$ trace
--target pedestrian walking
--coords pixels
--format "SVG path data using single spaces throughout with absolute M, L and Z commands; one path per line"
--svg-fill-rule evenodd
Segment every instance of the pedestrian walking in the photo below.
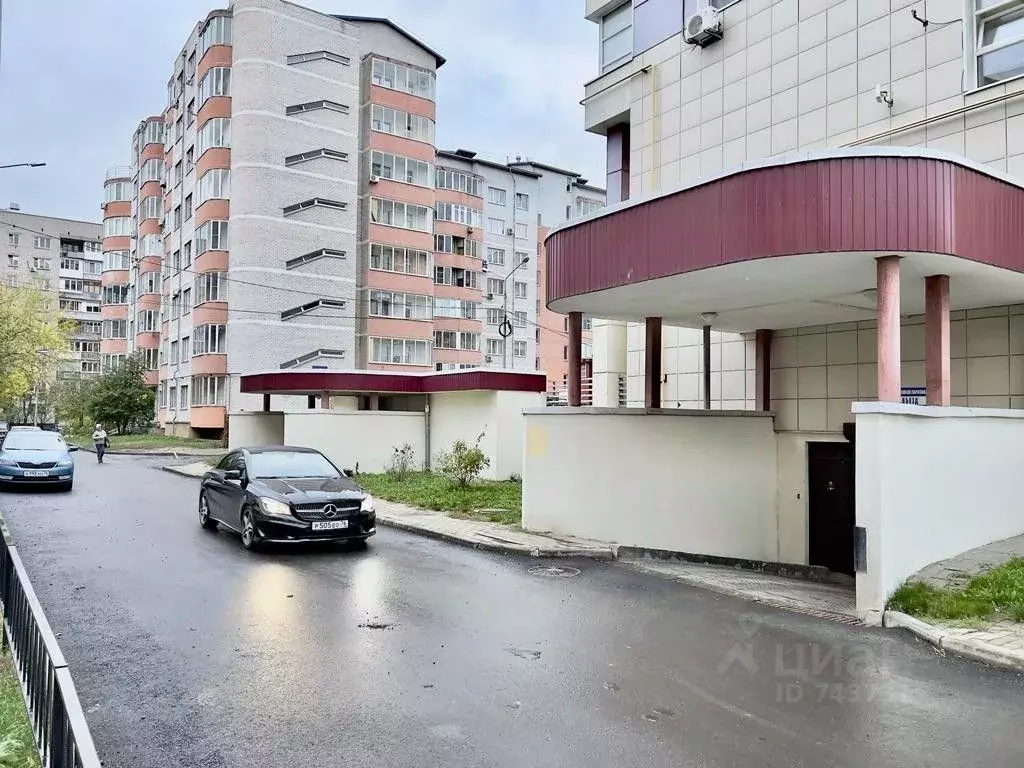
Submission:
M 98 461 L 98 463 L 103 463 L 103 458 L 105 451 L 109 446 L 109 440 L 106 432 L 103 428 L 102 424 L 96 423 L 92 437 Z

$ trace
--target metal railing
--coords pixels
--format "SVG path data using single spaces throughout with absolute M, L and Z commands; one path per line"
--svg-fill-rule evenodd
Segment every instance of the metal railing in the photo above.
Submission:
M 67 663 L 38 601 L 16 548 L 0 534 L 0 595 L 3 611 L 3 625 L 0 642 L 4 648 L 8 648 L 20 683 L 43 768 L 97 768 L 101 766 Z
M 565 384 L 560 386 L 553 386 L 547 392 L 547 406 L 568 406 L 568 388 Z M 591 406 L 593 403 L 593 380 L 590 378 L 585 378 L 581 380 L 581 406 Z

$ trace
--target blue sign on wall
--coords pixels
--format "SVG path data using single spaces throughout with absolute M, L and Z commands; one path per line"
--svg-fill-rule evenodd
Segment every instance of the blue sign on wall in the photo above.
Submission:
M 922 386 L 903 386 L 901 389 L 901 402 L 905 404 L 926 405 L 926 387 Z

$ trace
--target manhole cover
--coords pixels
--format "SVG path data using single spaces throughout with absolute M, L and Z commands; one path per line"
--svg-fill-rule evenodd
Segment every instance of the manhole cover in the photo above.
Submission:
M 579 569 L 568 566 L 556 565 L 545 565 L 541 566 L 534 566 L 529 569 L 529 573 L 533 575 L 554 578 L 566 578 L 576 576 L 582 572 Z

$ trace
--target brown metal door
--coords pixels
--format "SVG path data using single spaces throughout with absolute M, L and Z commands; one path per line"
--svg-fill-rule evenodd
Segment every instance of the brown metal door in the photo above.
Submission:
M 853 444 L 845 442 L 812 442 L 807 444 L 808 454 L 808 522 L 809 564 L 823 566 L 834 572 L 854 575 L 855 479 Z

